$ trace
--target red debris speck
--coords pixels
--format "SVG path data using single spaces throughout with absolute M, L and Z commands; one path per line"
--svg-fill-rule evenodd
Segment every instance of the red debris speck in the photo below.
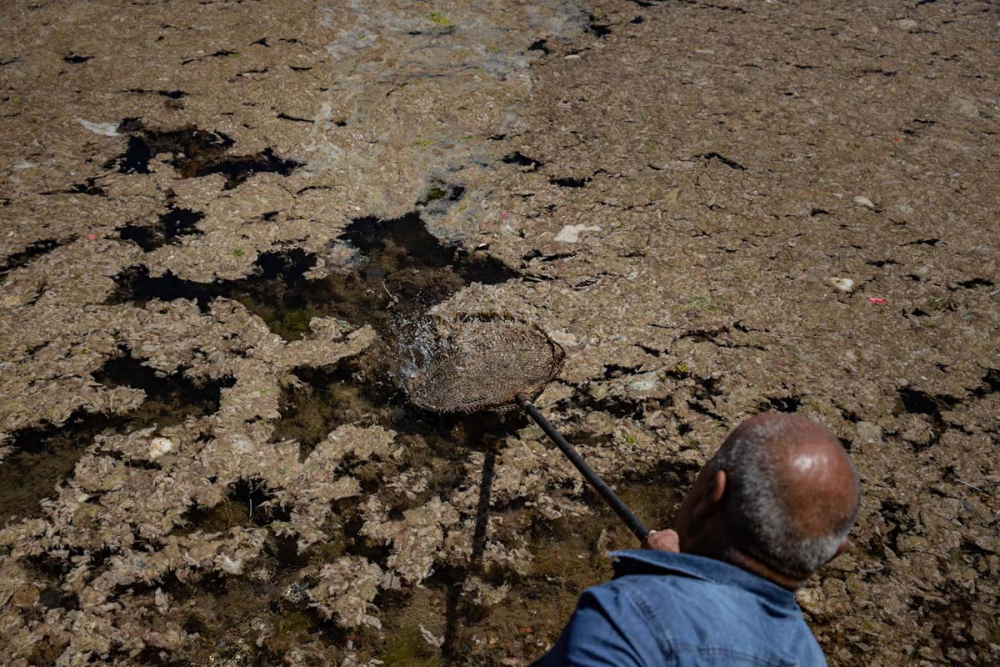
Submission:
M 886 304 L 887 302 L 888 301 L 884 298 L 876 297 L 868 297 L 868 301 L 871 303 L 876 304 Z
M 88 240 L 96 240 L 97 237 L 96 234 L 88 234 L 87 237 Z

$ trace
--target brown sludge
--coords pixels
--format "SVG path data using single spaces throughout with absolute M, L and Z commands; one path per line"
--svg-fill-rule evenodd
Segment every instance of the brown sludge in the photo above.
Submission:
M 554 641 L 581 590 L 609 576 L 606 553 L 635 543 L 542 433 L 516 414 L 434 416 L 413 408 L 391 373 L 397 338 L 423 319 L 495 310 L 537 325 L 566 351 L 565 367 L 537 398 L 538 406 L 651 527 L 667 526 L 680 495 L 732 426 L 759 411 L 798 411 L 824 424 L 849 447 L 863 477 L 864 501 L 850 550 L 798 595 L 831 665 L 1000 664 L 1000 282 L 997 4 L 988 2 L 834 3 L 578 0 L 406 3 L 393 0 L 135 3 L 31 1 L 5 4 L 0 37 L 0 665 L 527 665 Z

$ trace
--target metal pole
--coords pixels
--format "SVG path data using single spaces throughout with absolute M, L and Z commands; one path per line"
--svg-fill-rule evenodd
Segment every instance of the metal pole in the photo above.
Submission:
M 560 449 L 594 489 L 619 517 L 639 540 L 644 543 L 650 531 L 644 525 L 641 521 L 610 488 L 603 481 L 577 452 L 536 408 L 525 394 L 517 394 L 516 398 L 519 404 Z

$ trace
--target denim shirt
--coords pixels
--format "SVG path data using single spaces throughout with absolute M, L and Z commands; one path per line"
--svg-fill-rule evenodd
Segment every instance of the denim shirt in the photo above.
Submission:
M 792 592 L 740 568 L 721 561 L 693 555 L 649 550 L 613 552 L 615 576 L 612 581 L 586 590 L 556 645 L 534 665 L 538 667 L 572 666 L 576 667 L 745 666 L 826 666 L 821 649 L 806 624 Z

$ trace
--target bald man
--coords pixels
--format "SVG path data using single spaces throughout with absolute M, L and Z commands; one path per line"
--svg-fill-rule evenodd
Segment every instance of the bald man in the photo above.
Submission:
M 844 551 L 859 508 L 859 477 L 846 451 L 827 430 L 802 416 L 780 414 L 754 416 L 737 427 L 702 470 L 680 506 L 673 529 L 651 533 L 646 550 L 614 552 L 614 580 L 587 590 L 555 646 L 535 666 L 628 667 L 752 665 L 757 666 L 827 665 L 822 652 L 803 619 L 794 594 L 818 568 Z

